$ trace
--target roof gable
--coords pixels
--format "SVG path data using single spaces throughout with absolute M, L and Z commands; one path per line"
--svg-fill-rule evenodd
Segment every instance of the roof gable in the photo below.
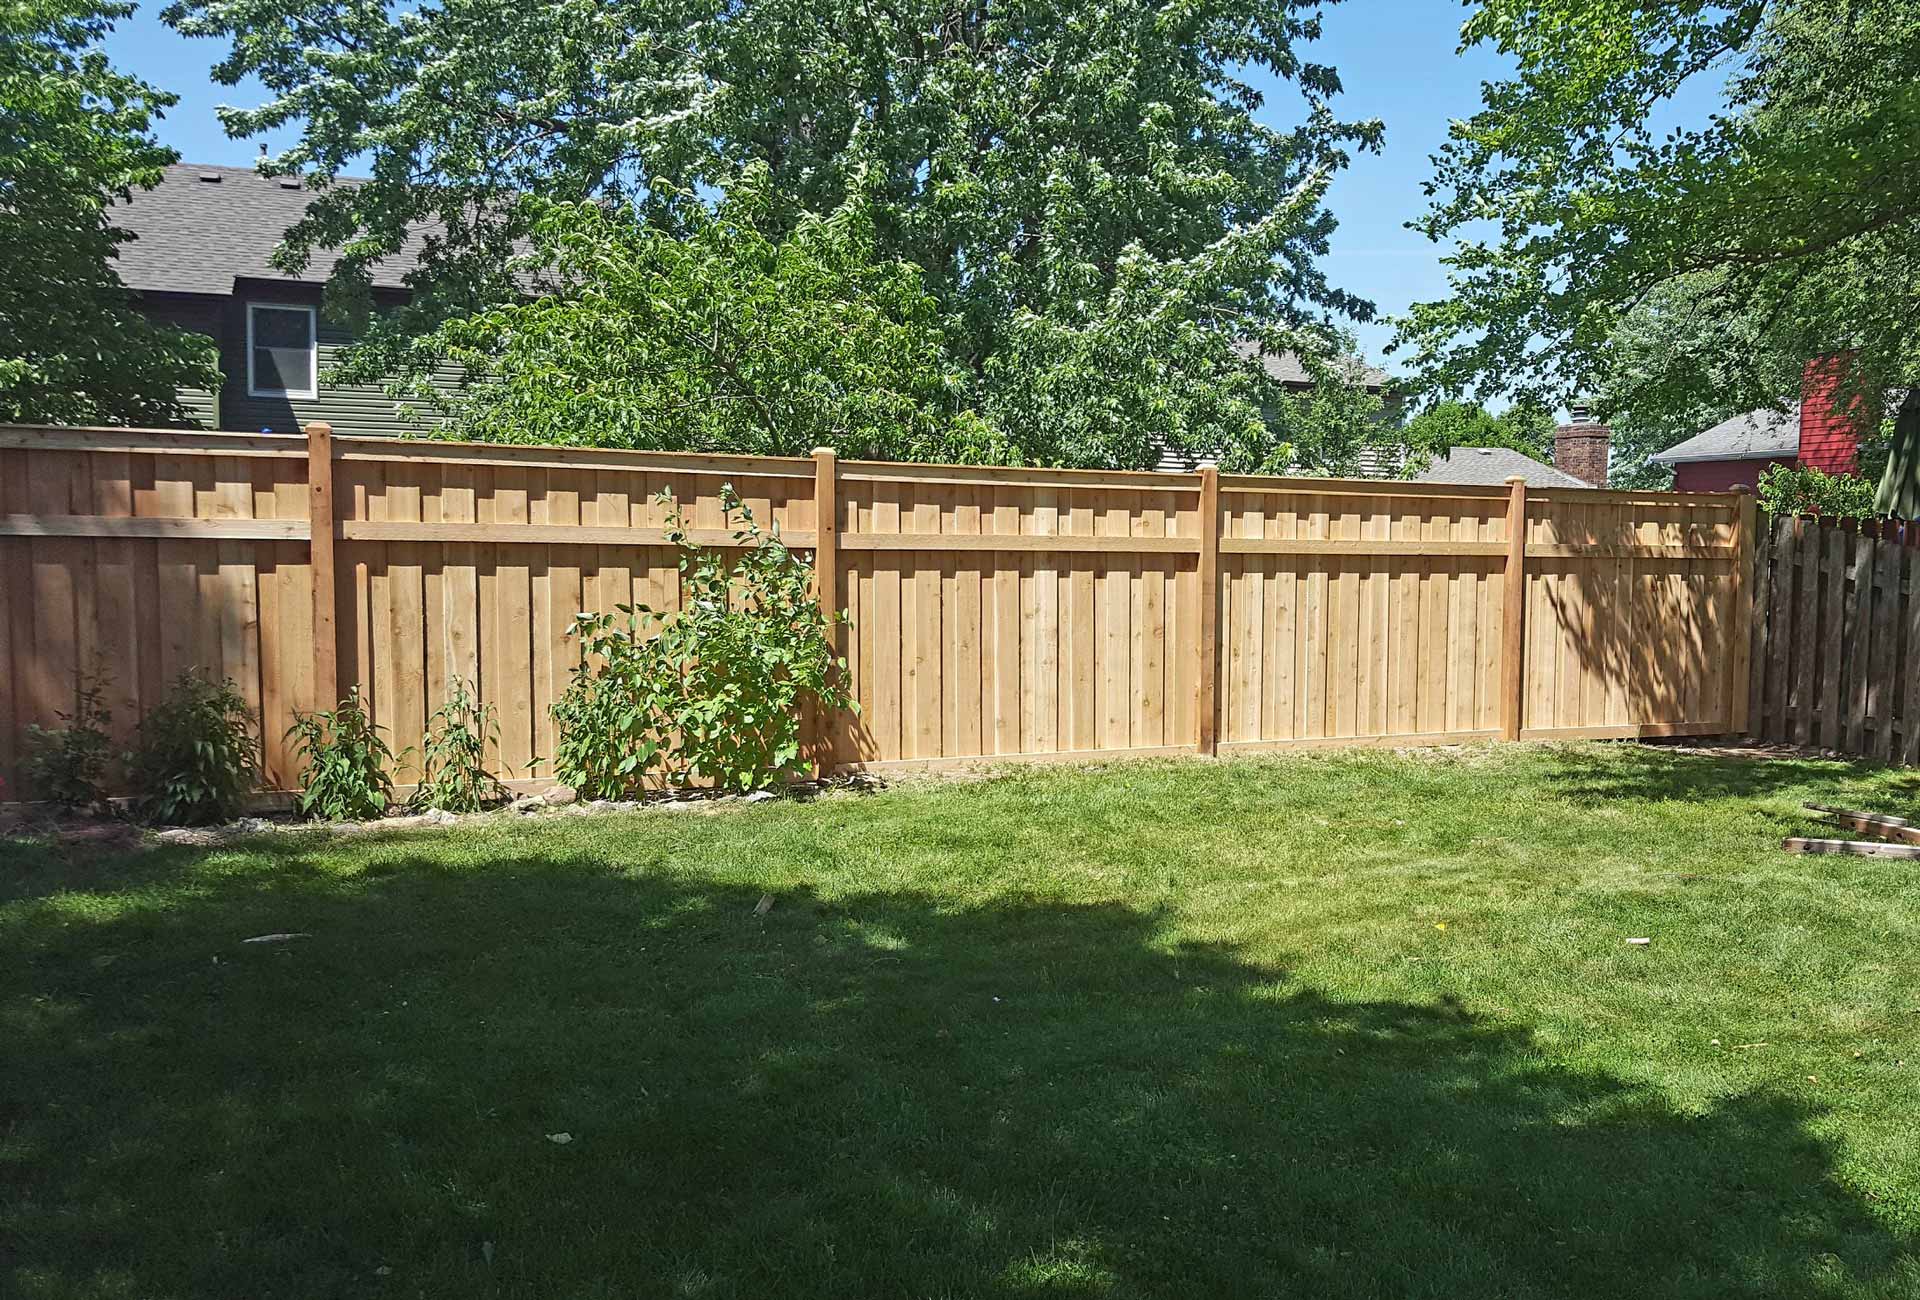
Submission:
M 1591 489 L 1592 485 L 1552 466 L 1509 448 L 1453 447 L 1422 470 L 1410 476 L 1410 481 L 1431 484 L 1498 485 L 1517 475 L 1530 487 Z
M 1232 344 L 1235 354 L 1244 359 L 1258 358 L 1267 374 L 1277 382 L 1292 387 L 1307 388 L 1312 386 L 1313 380 L 1297 354 L 1292 351 L 1276 353 L 1263 350 L 1257 340 L 1241 339 Z M 1390 376 L 1384 371 L 1366 364 L 1359 357 L 1340 358 L 1336 364 L 1345 368 L 1351 377 L 1370 391 L 1378 392 L 1389 382 Z
M 1787 411 L 1759 410 L 1734 416 L 1648 459 L 1660 464 L 1795 457 L 1799 449 L 1799 411 L 1797 405 Z

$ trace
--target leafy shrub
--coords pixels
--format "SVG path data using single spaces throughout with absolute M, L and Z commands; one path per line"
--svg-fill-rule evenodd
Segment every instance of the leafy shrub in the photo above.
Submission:
M 101 802 L 100 780 L 111 760 L 111 711 L 104 701 L 109 678 L 97 668 L 92 674 L 76 674 L 74 712 L 57 712 L 57 717 L 66 725 L 58 729 L 45 729 L 33 723 L 26 730 L 27 754 L 23 763 L 29 786 L 40 797 L 69 809 L 88 809 Z
M 1815 514 L 1833 518 L 1870 518 L 1876 516 L 1875 501 L 1876 484 L 1871 480 L 1851 474 L 1829 474 L 1817 468 L 1775 465 L 1762 472 L 1756 485 L 1759 504 L 1770 513 L 1777 515 Z
M 177 678 L 160 704 L 141 721 L 129 768 L 129 780 L 138 795 L 137 811 L 147 820 L 167 824 L 194 825 L 229 820 L 240 812 L 244 799 L 257 783 L 260 767 L 260 748 L 253 729 L 254 720 L 231 679 L 216 682 L 198 670 L 190 670 Z
M 416 807 L 474 813 L 507 793 L 499 780 L 486 769 L 485 758 L 488 744 L 498 745 L 499 728 L 495 706 L 479 700 L 475 684 L 456 678 L 451 682 L 448 700 L 431 716 L 422 748 L 422 779 L 414 797 Z
M 723 519 L 746 552 L 736 563 L 692 542 L 670 493 L 658 498 L 669 507 L 668 541 L 678 549 L 684 607 L 663 613 L 642 605 L 619 605 L 617 613 L 581 614 L 569 631 L 580 638 L 582 657 L 566 692 L 550 708 L 559 730 L 555 774 L 590 797 L 614 797 L 654 775 L 672 785 L 707 779 L 723 789 L 754 790 L 787 778 L 801 768 L 800 733 L 803 700 L 810 697 L 825 711 L 855 707 L 839 682 L 845 661 L 834 659 L 827 631 L 843 614 L 823 615 L 811 591 L 811 566 L 773 534 L 764 533 L 729 485 L 722 487 Z
M 381 816 L 393 802 L 393 784 L 387 768 L 396 758 L 368 715 L 356 684 L 334 710 L 299 714 L 286 733 L 303 764 L 301 788 L 295 798 L 296 811 L 303 817 L 330 820 L 363 820 Z

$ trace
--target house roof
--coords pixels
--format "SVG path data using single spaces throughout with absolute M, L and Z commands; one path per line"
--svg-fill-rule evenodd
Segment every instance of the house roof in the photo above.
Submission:
M 1787 411 L 1759 410 L 1732 417 L 1675 446 L 1651 456 L 1653 462 L 1667 464 L 1795 457 L 1799 448 L 1799 410 L 1797 405 Z
M 1242 358 L 1251 359 L 1257 355 L 1269 376 L 1282 384 L 1297 387 L 1311 387 L 1313 381 L 1298 355 L 1291 351 L 1276 353 L 1262 350 L 1256 340 L 1244 339 L 1233 343 L 1234 352 Z M 1358 358 L 1343 358 L 1341 363 L 1370 390 L 1379 390 L 1389 382 L 1390 376 L 1384 371 L 1366 364 Z
M 1443 456 L 1437 456 L 1427 468 L 1410 476 L 1409 481 L 1434 484 L 1498 485 L 1515 475 L 1522 477 L 1530 488 L 1589 488 L 1593 486 L 1555 467 L 1508 448 L 1454 447 Z
M 166 167 L 162 181 L 152 191 L 136 190 L 128 203 L 114 210 L 113 223 L 136 236 L 119 246 L 117 268 L 125 284 L 138 291 L 231 295 L 236 278 L 317 284 L 325 282 L 338 259 L 337 253 L 316 250 L 303 272 L 290 276 L 271 265 L 268 259 L 287 229 L 302 217 L 316 195 L 297 178 L 269 178 L 247 168 L 178 164 Z M 403 277 L 417 265 L 418 241 L 410 238 L 408 247 L 374 267 L 373 282 L 378 287 L 403 288 Z

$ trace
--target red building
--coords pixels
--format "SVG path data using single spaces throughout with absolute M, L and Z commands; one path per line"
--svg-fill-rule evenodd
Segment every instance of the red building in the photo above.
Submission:
M 1739 486 L 1753 487 L 1764 470 L 1775 464 L 1810 466 L 1832 473 L 1857 472 L 1861 416 L 1850 410 L 1841 390 L 1846 354 L 1828 354 L 1808 362 L 1803 373 L 1801 400 L 1787 411 L 1761 410 L 1735 416 L 1649 459 L 1673 467 L 1675 488 L 1684 491 L 1727 491 Z

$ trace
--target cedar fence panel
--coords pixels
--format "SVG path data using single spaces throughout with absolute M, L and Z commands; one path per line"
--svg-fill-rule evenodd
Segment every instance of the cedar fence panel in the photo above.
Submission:
M 1754 556 L 1754 580 L 1759 593 L 1753 635 L 1753 732 L 1762 739 L 1825 748 L 1891 762 L 1920 763 L 1920 523 L 1783 517 L 1767 520 L 1769 534 Z
M 116 728 L 124 736 L 173 675 L 196 664 L 232 677 L 260 717 L 273 787 L 297 780 L 281 737 L 294 715 L 357 683 L 397 751 L 414 746 L 454 677 L 472 678 L 501 714 L 500 770 L 521 779 L 556 747 L 549 711 L 578 657 L 564 630 L 576 612 L 635 602 L 675 609 L 681 585 L 658 494 L 670 490 L 703 541 L 725 542 L 718 491 L 730 482 L 759 519 L 832 566 L 823 583 L 852 620 L 839 639 L 861 712 L 826 720 L 812 744 L 823 767 L 907 767 L 983 758 L 1210 752 L 1331 743 L 1720 733 L 1745 730 L 1750 706 L 1748 648 L 1756 571 L 1750 500 L 1728 495 L 1480 488 L 1367 481 L 979 468 L 601 451 L 348 438 L 0 427 L 0 774 L 18 791 L 20 730 L 70 706 L 75 672 L 96 662 L 111 676 Z M 315 519 L 333 544 L 311 545 Z

